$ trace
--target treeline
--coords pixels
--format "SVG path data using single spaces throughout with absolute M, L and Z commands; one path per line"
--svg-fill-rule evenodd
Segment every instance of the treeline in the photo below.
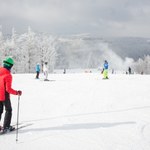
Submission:
M 43 62 L 48 62 L 49 72 L 53 72 L 54 69 L 65 69 L 80 68 L 84 69 L 89 68 L 103 68 L 103 61 L 106 59 L 109 63 L 110 69 L 117 70 L 127 70 L 130 65 L 134 73 L 146 74 L 150 74 L 150 56 L 146 55 L 143 57 L 139 57 L 139 59 L 135 61 L 133 58 L 128 57 L 122 58 L 121 54 L 119 55 L 111 48 L 109 47 L 109 43 L 100 38 L 96 38 L 85 36 L 77 36 L 57 37 L 46 34 L 39 34 L 32 31 L 30 27 L 29 27 L 26 33 L 22 34 L 17 34 L 13 28 L 11 36 L 4 37 L 2 32 L 0 29 L 0 62 L 2 66 L 2 62 L 6 56 L 12 56 L 15 62 L 13 69 L 13 73 L 31 73 L 35 72 L 35 67 L 38 62 L 41 66 L 45 63 Z
M 56 44 L 57 38 L 44 34 L 38 34 L 32 31 L 30 27 L 29 26 L 27 33 L 22 34 L 20 35 L 16 34 L 15 30 L 13 28 L 12 31 L 12 35 L 9 37 L 4 38 L 2 31 L 0 31 L 0 56 L 1 64 L 2 66 L 2 62 L 6 56 L 12 56 L 15 62 L 15 64 L 13 68 L 13 72 L 16 73 L 31 73 L 35 72 L 35 67 L 36 63 L 40 63 L 41 65 L 41 67 L 44 62 L 48 62 L 49 71 L 53 71 L 56 60 L 57 55 L 56 48 Z

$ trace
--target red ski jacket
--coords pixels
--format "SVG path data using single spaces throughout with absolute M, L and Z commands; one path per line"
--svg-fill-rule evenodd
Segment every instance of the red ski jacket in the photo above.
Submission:
M 12 76 L 10 72 L 10 71 L 5 68 L 1 67 L 0 70 L 0 101 L 5 101 L 5 95 L 7 91 L 9 94 L 18 95 L 18 92 L 15 90 L 11 88 L 12 82 Z

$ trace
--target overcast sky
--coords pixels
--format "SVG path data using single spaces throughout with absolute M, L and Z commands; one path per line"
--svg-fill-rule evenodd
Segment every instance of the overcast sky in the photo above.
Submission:
M 2 26 L 2 31 L 5 33 L 10 33 L 13 26 L 18 33 L 23 33 L 27 31 L 28 26 L 30 26 L 34 32 L 44 32 L 52 34 L 61 35 L 88 33 L 101 35 L 102 36 L 129 36 L 150 37 L 150 0 L 0 0 L 0 23 Z

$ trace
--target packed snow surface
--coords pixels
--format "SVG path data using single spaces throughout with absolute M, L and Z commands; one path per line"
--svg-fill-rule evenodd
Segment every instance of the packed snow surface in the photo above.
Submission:
M 16 131 L 5 135 L 1 135 L 0 140 L 0 149 L 3 150 L 76 150 L 150 150 L 150 75 L 138 75 L 110 74 L 108 80 L 103 80 L 101 73 L 71 73 L 69 74 L 49 74 L 50 81 L 43 81 L 44 77 L 40 73 L 40 79 L 35 79 L 35 74 L 13 74 L 13 89 L 23 90 L 23 94 L 20 98 L 20 102 L 19 121 L 20 125 L 28 125 L 28 126 L 19 130 L 18 141 L 16 143 Z M 11 98 L 13 110 L 12 124 L 16 124 L 17 116 L 18 96 L 11 95 Z

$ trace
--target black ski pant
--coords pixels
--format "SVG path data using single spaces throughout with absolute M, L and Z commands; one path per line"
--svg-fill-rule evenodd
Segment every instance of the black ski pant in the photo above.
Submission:
M 5 115 L 4 119 L 3 128 L 9 127 L 11 122 L 12 114 L 12 108 L 10 99 L 9 98 L 4 101 L 0 101 L 0 121 L 1 119 L 4 108 L 5 106 Z
M 36 73 L 36 77 L 38 80 L 40 72 L 38 70 Z

